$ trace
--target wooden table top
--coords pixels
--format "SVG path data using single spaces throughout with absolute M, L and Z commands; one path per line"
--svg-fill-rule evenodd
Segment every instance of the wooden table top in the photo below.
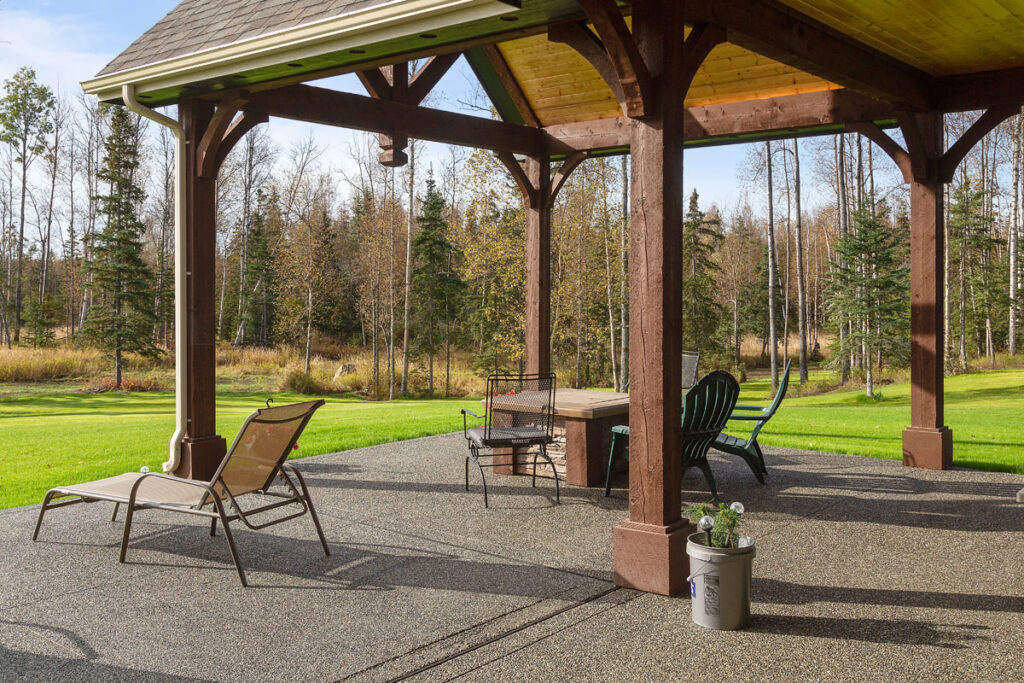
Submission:
M 557 389 L 555 393 L 555 403 L 556 415 L 563 418 L 591 420 L 609 416 L 623 415 L 628 414 L 629 406 L 629 393 L 573 389 Z M 501 411 L 501 397 L 496 397 L 493 402 L 493 409 Z

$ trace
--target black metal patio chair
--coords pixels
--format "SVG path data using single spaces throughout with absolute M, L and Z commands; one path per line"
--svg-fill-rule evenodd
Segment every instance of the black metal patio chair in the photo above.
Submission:
M 556 486 L 556 503 L 560 502 L 559 479 L 552 460 L 547 453 L 547 446 L 553 442 L 554 425 L 555 373 L 533 374 L 495 374 L 488 377 L 484 416 L 479 415 L 467 409 L 461 411 L 464 421 L 464 434 L 469 448 L 465 462 L 465 489 L 469 491 L 469 464 L 471 460 L 479 468 L 483 486 L 485 508 L 489 506 L 487 487 L 483 467 L 495 467 L 493 461 L 483 464 L 481 458 L 493 458 L 495 448 L 512 449 L 513 459 L 518 449 L 535 447 L 532 486 L 536 486 L 537 457 L 543 457 L 551 467 Z M 467 416 L 485 420 L 480 427 L 468 428 Z

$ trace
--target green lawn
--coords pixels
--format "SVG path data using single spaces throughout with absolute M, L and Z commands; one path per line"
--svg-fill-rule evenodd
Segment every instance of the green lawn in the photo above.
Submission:
M 167 440 L 173 429 L 173 395 L 169 393 L 139 394 L 43 394 L 0 400 L 0 508 L 38 502 L 50 486 L 113 475 L 145 465 L 156 471 L 165 458 Z M 883 402 L 866 403 L 862 391 L 846 391 L 788 399 L 761 436 L 764 444 L 900 459 L 900 433 L 909 421 L 909 384 L 882 386 Z M 950 378 L 946 382 L 946 422 L 954 434 L 954 463 L 961 466 L 1024 473 L 1024 369 L 983 372 Z M 418 400 L 378 402 L 332 397 L 318 413 L 300 441 L 299 455 L 311 455 L 462 429 L 459 408 L 480 406 L 475 400 Z M 262 405 L 266 394 L 222 394 L 218 400 L 218 429 L 229 441 L 249 412 Z M 766 378 L 742 384 L 741 402 L 766 403 L 772 391 Z M 278 404 L 303 397 L 283 393 L 274 397 Z
M 760 440 L 762 444 L 897 459 L 902 459 L 901 432 L 910 420 L 910 384 L 903 383 L 880 387 L 884 400 L 876 403 L 867 402 L 863 391 L 838 391 L 812 396 L 787 398 L 774 418 L 764 429 Z M 1024 473 L 1024 369 L 1009 369 L 975 373 L 945 378 L 945 422 L 953 433 L 955 466 Z M 766 378 L 742 383 L 740 403 L 767 403 L 771 394 L 770 381 Z
M 25 396 L 0 401 L 0 508 L 39 502 L 46 490 L 58 485 L 95 479 L 146 466 L 157 472 L 166 458 L 167 442 L 174 428 L 174 398 L 172 393 L 126 394 L 69 394 Z M 328 398 L 300 439 L 298 455 L 305 456 L 460 430 L 462 426 L 460 407 L 480 409 L 478 400 L 403 400 L 391 402 L 375 402 L 344 398 Z M 230 442 L 248 414 L 263 405 L 267 394 L 223 394 L 218 397 L 218 431 Z M 275 404 L 304 399 L 294 394 L 276 394 Z

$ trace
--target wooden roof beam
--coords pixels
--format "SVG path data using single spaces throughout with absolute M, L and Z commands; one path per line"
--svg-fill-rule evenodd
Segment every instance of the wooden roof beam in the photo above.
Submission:
M 937 79 L 934 91 L 934 98 L 937 111 L 948 112 L 976 110 L 1007 105 L 1019 107 L 1024 104 L 1024 68 L 1012 68 L 978 73 L 949 76 Z
M 399 102 L 340 92 L 308 85 L 295 85 L 251 94 L 243 109 L 283 118 L 386 134 L 397 133 L 423 140 L 523 154 L 536 154 L 544 150 L 543 135 L 538 129 Z M 553 140 L 555 153 L 571 151 Z
M 689 0 L 684 4 L 687 25 L 709 23 L 726 29 L 728 42 L 875 98 L 916 110 L 932 110 L 933 79 L 927 74 L 861 43 L 774 0 Z
M 503 120 L 518 117 L 524 124 L 533 127 L 539 127 L 540 123 L 527 98 L 513 74 L 497 45 L 487 45 L 466 53 L 467 61 L 487 95 Z
M 797 132 L 801 129 L 863 121 L 881 120 L 895 117 L 891 105 L 842 89 L 755 100 L 688 108 L 684 115 L 684 135 L 687 142 L 711 141 L 715 139 L 771 132 Z M 543 131 L 566 147 L 578 150 L 612 150 L 629 148 L 631 123 L 625 116 L 585 122 L 547 126 Z

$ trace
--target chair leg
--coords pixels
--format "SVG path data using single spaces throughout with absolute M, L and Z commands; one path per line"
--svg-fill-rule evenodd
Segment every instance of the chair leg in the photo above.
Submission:
M 466 467 L 467 471 L 466 490 L 468 490 L 468 465 L 470 458 L 474 463 L 480 472 L 483 488 L 485 504 L 485 508 L 489 508 L 488 498 L 488 494 L 486 480 L 483 469 L 476 457 L 475 449 L 471 449 L 471 455 L 467 456 Z
M 763 452 L 760 447 L 756 439 L 753 443 L 760 465 L 761 470 L 763 474 L 767 475 L 768 471 L 766 465 Z
M 119 509 L 119 503 L 115 503 L 115 505 L 111 518 L 111 522 L 115 522 L 116 520 Z
M 126 516 L 122 540 L 120 551 L 119 560 L 120 563 L 124 563 L 126 558 L 126 554 L 130 536 L 130 530 L 134 514 L 135 506 L 130 503 L 126 505 Z
M 607 468 L 605 487 L 603 495 L 606 497 L 610 496 L 611 481 L 614 469 L 614 465 L 617 459 L 618 454 L 617 449 L 619 445 L 620 435 L 614 431 L 612 434 L 612 439 Z
M 710 466 L 706 459 L 706 458 L 694 463 L 702 472 L 709 486 L 713 502 L 719 502 L 719 498 L 714 477 Z
M 36 541 L 40 530 L 43 518 L 50 502 L 55 494 L 53 491 L 48 491 L 41 506 L 36 526 L 32 535 L 32 542 Z
M 328 543 L 323 532 L 322 527 L 315 509 L 310 495 L 300 472 L 294 468 L 290 468 L 298 480 L 303 498 L 307 506 L 322 545 L 326 556 L 330 556 L 330 552 Z
M 553 462 L 546 452 L 546 444 L 542 444 L 540 450 L 540 454 L 550 465 L 555 483 L 556 489 L 556 504 L 560 504 L 560 489 L 559 478 Z M 534 469 L 534 473 L 536 473 L 536 463 Z M 536 455 L 535 457 L 535 464 L 536 462 Z
M 247 580 L 238 555 L 230 528 L 223 506 L 219 498 L 214 497 L 214 503 L 223 526 L 230 553 L 235 564 L 238 575 L 243 587 L 247 587 Z
M 532 487 L 536 487 L 536 477 L 538 457 L 538 452 L 535 452 L 533 461 L 532 482 Z
M 211 519 L 210 532 L 210 537 L 215 537 L 216 533 L 217 522 L 217 518 L 215 517 Z

